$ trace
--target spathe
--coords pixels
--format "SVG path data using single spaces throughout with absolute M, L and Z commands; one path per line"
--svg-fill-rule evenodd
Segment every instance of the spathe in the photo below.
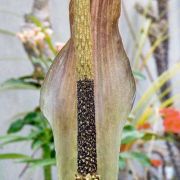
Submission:
M 94 84 L 95 108 L 96 132 L 97 164 L 97 173 L 101 178 L 103 180 L 117 180 L 118 174 L 118 161 L 121 132 L 127 117 L 131 109 L 135 91 L 135 83 L 127 56 L 124 50 L 118 27 L 118 20 L 120 13 L 120 0 L 91 0 L 91 22 L 93 62 Z M 77 173 L 77 78 L 76 73 L 77 59 L 75 55 L 74 40 L 75 36 L 74 31 L 74 7 L 73 2 L 76 0 L 72 0 L 70 6 L 71 33 L 71 37 L 69 41 L 56 58 L 48 73 L 41 91 L 41 109 L 52 125 L 55 141 L 59 179 L 62 180 L 74 180 Z

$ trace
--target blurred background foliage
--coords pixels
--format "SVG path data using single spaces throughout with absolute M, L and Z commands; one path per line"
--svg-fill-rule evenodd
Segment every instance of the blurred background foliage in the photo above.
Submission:
M 172 79 L 179 77 L 180 69 L 180 61 L 169 67 L 170 62 L 169 58 L 170 26 L 168 17 L 168 0 L 158 0 L 154 7 L 153 1 L 148 1 L 144 4 L 135 3 L 134 9 L 143 20 L 139 31 L 135 30 L 130 19 L 128 10 L 124 2 L 122 5 L 124 18 L 134 43 L 133 56 L 131 63 L 134 76 L 136 80 L 137 88 L 141 90 L 142 83 L 146 81 L 150 82 L 143 92 L 138 92 L 133 109 L 124 128 L 122 136 L 119 158 L 120 180 L 129 179 L 177 179 L 180 175 L 179 155 L 180 151 L 179 135 L 180 131 L 180 110 L 178 110 L 178 103 L 180 99 L 180 93 L 174 91 L 178 86 L 178 82 L 172 86 Z M 52 36 L 53 32 L 47 9 L 44 11 L 48 1 L 43 1 L 45 4 L 35 1 L 31 13 L 25 16 L 25 23 L 20 32 L 16 33 L 2 29 L 0 29 L 1 35 L 8 36 L 16 36 L 22 44 L 33 67 L 33 72 L 18 78 L 13 77 L 7 80 L 0 85 L 0 93 L 9 90 L 14 91 L 18 89 L 34 90 L 39 91 L 48 70 L 54 58 L 63 46 L 63 43 L 54 43 Z M 53 179 L 53 174 L 52 167 L 56 165 L 55 151 L 52 131 L 50 126 L 38 107 L 29 112 L 18 114 L 9 127 L 6 134 L 0 136 L 0 148 L 6 149 L 7 144 L 14 144 L 28 141 L 31 145 L 31 154 L 19 153 L 12 152 L 0 154 L 0 160 L 4 161 L 8 159 L 14 160 L 17 163 L 23 163 L 24 167 L 18 176 L 22 179 L 27 170 L 39 167 L 43 169 L 45 180 L 49 180 Z M 154 68 L 148 63 L 154 60 L 156 75 L 154 75 Z M 25 135 L 21 132 L 28 126 Z M 148 42 L 149 46 L 144 50 Z

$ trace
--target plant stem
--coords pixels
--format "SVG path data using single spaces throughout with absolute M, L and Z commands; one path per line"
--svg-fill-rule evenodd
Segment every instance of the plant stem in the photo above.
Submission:
M 44 174 L 44 180 L 51 180 L 52 178 L 51 170 L 51 166 L 47 166 L 43 168 Z
M 52 180 L 52 177 L 51 166 L 47 166 L 43 167 L 44 180 Z M 49 146 L 48 148 L 47 146 L 43 148 L 43 158 L 45 159 L 49 159 L 50 157 L 50 151 Z

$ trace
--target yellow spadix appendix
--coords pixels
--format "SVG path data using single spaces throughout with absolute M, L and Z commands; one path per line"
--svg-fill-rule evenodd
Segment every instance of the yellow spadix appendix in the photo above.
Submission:
M 127 56 L 124 50 L 118 27 L 118 21 L 120 14 L 120 0 L 71 0 L 70 5 L 70 17 L 71 35 L 70 39 L 65 46 L 59 53 L 55 59 L 45 79 L 41 92 L 41 109 L 49 121 L 52 127 L 55 140 L 56 155 L 57 159 L 58 174 L 59 180 L 85 179 L 117 180 L 118 176 L 118 169 L 119 149 L 122 129 L 125 123 L 127 117 L 131 109 L 135 91 L 135 83 Z

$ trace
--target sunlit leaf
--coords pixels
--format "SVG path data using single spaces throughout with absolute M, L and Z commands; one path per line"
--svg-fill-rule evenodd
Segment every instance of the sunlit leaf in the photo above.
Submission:
M 12 36 L 16 36 L 16 34 L 15 33 L 4 29 L 0 29 L 0 34 L 2 34 Z
M 0 136 L 0 144 L 1 142 L 0 146 L 4 146 L 3 145 L 15 142 L 25 141 L 30 140 L 30 137 L 23 136 L 19 136 L 11 134 L 3 136 Z
M 180 63 L 177 63 L 169 70 L 165 72 L 159 77 L 157 79 L 146 91 L 138 102 L 134 109 L 133 109 L 132 113 L 135 117 L 133 121 L 133 123 L 137 123 L 138 120 L 142 114 L 152 98 L 160 89 L 163 85 L 173 77 L 180 72 Z
M 137 126 L 141 126 L 143 124 L 147 121 L 148 121 L 151 116 L 152 115 L 154 111 L 153 112 L 153 108 L 148 106 L 144 111 L 140 117 L 137 122 Z
M 164 139 L 164 137 L 162 136 L 158 136 L 158 135 L 154 133 L 147 132 L 143 134 L 145 135 L 141 138 L 145 141 L 149 141 L 153 139 L 155 140 L 158 139 Z
M 29 158 L 29 156 L 22 154 L 10 153 L 6 153 L 8 154 L 0 154 L 0 160 L 7 159 L 20 159 Z
M 123 130 L 121 144 L 128 144 L 133 143 L 133 142 L 138 140 L 141 139 L 145 141 L 149 141 L 153 139 L 155 140 L 158 139 L 162 139 L 164 138 L 154 133 L 150 132 L 143 132 L 137 130 L 137 128 L 136 130 L 134 126 L 130 125 L 126 125 Z
M 139 80 L 146 80 L 146 76 L 142 73 L 139 71 L 135 71 L 134 69 L 133 73 L 134 77 Z
M 142 165 L 146 166 L 150 166 L 150 160 L 144 153 L 136 152 L 132 152 L 131 154 L 132 158 L 133 158 L 139 161 Z
M 20 162 L 29 163 L 31 167 L 40 167 L 51 166 L 56 165 L 56 159 L 52 158 L 48 159 L 36 159 L 28 158 L 30 159 L 23 160 Z
M 136 160 L 142 164 L 144 166 L 150 166 L 150 160 L 144 153 L 138 152 L 122 152 L 124 153 L 120 153 L 120 155 L 119 155 L 121 159 L 132 159 Z
M 127 126 L 125 126 L 125 128 L 123 130 L 121 142 L 121 144 L 128 144 L 134 141 L 143 137 L 144 135 L 144 133 L 137 131 L 133 126 L 129 125 Z
M 177 94 L 171 97 L 162 103 L 160 107 L 161 108 L 167 107 L 172 104 L 175 100 L 180 100 L 180 93 Z
M 139 62 L 141 54 L 143 50 L 145 44 L 148 37 L 148 35 L 152 22 L 150 19 L 146 21 L 144 25 L 143 30 L 140 37 L 139 36 L 137 51 L 135 56 L 134 65 L 134 69 L 137 69 Z
M 39 89 L 40 87 L 40 86 L 38 83 L 34 82 L 25 82 L 24 80 L 18 79 L 11 79 L 6 81 L 0 85 L 0 91 L 8 90 L 13 89 Z
M 162 36 L 162 35 L 158 37 L 154 43 L 154 45 L 153 43 L 149 51 L 145 57 L 143 63 L 143 64 L 147 64 L 149 59 L 153 56 L 154 52 L 157 48 L 157 47 L 161 46 L 159 45 L 163 43 L 163 41 L 167 40 L 168 36 Z M 139 68 L 142 69 L 142 68 L 143 67 Z
M 35 150 L 40 148 L 44 143 L 43 141 L 36 139 L 38 140 L 35 140 L 32 144 L 32 149 L 34 149 Z
M 32 15 L 29 15 L 25 17 L 37 26 L 42 28 L 43 26 L 42 22 L 36 17 Z

